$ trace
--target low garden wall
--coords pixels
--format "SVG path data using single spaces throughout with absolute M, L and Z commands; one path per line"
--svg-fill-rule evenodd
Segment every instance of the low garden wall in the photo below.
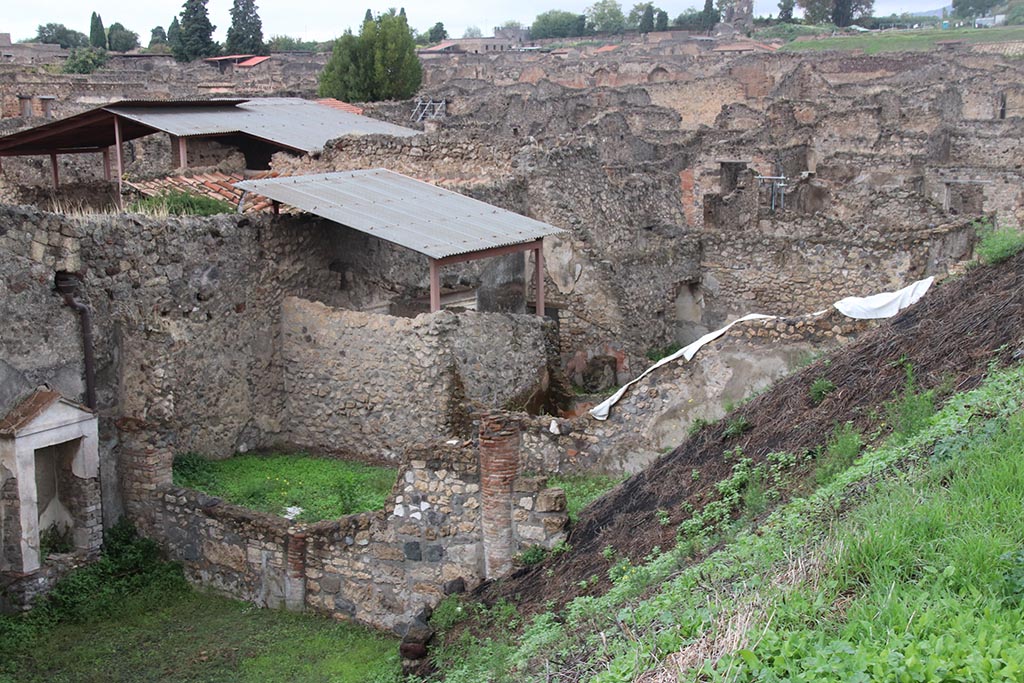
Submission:
M 495 414 L 481 419 L 485 439 L 480 442 L 453 440 L 409 449 L 385 509 L 310 524 L 294 523 L 281 517 L 252 511 L 193 490 L 161 485 L 147 503 L 130 507 L 146 517 L 138 526 L 161 542 L 172 559 L 182 562 L 189 580 L 224 594 L 263 606 L 314 611 L 363 623 L 405 635 L 412 624 L 447 593 L 474 586 L 484 579 L 498 576 L 512 567 L 514 555 L 534 545 L 549 548 L 564 540 L 568 521 L 563 491 L 546 487 L 546 477 L 525 477 L 519 456 L 520 434 L 518 420 Z M 505 473 L 496 480 L 486 475 L 497 470 Z

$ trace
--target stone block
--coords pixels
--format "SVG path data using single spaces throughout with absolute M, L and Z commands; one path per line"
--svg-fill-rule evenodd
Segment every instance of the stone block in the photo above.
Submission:
M 411 561 L 422 561 L 422 554 L 421 545 L 418 541 L 404 542 L 403 549 L 405 559 Z
M 535 510 L 538 512 L 560 512 L 566 510 L 566 498 L 563 490 L 558 488 L 550 488 L 539 492 L 536 499 Z

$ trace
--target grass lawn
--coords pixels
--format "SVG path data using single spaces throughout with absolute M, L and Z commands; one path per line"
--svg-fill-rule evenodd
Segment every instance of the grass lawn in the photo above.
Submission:
M 283 516 L 287 507 L 300 507 L 303 511 L 295 519 L 307 522 L 338 518 L 347 514 L 382 509 L 396 479 L 396 469 L 304 455 L 237 455 L 226 460 L 212 461 L 192 453 L 176 457 L 174 465 L 174 483 L 179 486 L 196 489 L 245 507 Z
M 5 647 L 0 662 L 0 680 L 4 683 L 146 683 L 150 682 L 231 683 L 315 682 L 350 683 L 399 680 L 398 641 L 372 631 L 320 617 L 261 609 L 237 601 L 200 594 L 186 587 L 171 598 L 153 604 L 152 596 L 146 593 L 127 598 L 118 612 L 101 620 L 61 624 L 21 644 L 15 652 Z
M 841 36 L 816 40 L 790 42 L 780 49 L 787 51 L 862 50 L 868 54 L 897 51 L 922 51 L 934 49 L 937 41 L 963 40 L 969 43 L 989 43 L 1019 41 L 1024 40 L 1024 26 L 983 29 L 972 29 L 892 31 L 881 33 L 871 33 L 849 36 Z

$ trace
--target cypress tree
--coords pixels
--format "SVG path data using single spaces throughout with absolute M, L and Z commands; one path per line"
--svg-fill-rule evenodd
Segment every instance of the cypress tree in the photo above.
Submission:
M 263 40 L 262 23 L 254 0 L 235 0 L 230 11 L 231 25 L 228 30 L 225 49 L 229 54 L 265 54 L 267 50 Z
M 656 15 L 655 26 L 655 31 L 667 31 L 668 29 L 669 21 L 668 12 L 659 9 Z
M 180 22 L 176 15 L 168 27 L 166 35 L 168 44 L 176 60 L 181 61 L 189 61 L 185 54 L 181 38 Z
M 175 49 L 175 56 L 181 61 L 191 61 L 198 58 L 208 57 L 217 55 L 220 51 L 218 44 L 211 38 L 215 27 L 210 23 L 206 6 L 208 0 L 186 0 L 180 15 L 180 50 Z
M 100 15 L 93 11 L 90 22 L 89 45 L 95 48 L 102 49 L 107 49 L 107 36 Z
M 640 33 L 648 33 L 654 30 L 654 10 L 652 5 L 648 4 L 645 8 L 640 20 L 638 28 Z

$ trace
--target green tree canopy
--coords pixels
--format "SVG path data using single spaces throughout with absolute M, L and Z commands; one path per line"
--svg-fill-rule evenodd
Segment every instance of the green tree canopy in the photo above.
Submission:
M 720 21 L 721 17 L 720 11 L 714 6 L 714 0 L 705 0 L 704 7 L 701 13 L 700 20 L 701 30 L 710 31 Z
M 120 23 L 116 22 L 109 27 L 107 34 L 108 46 L 111 51 L 126 52 L 139 47 L 139 38 L 137 33 L 129 30 Z
M 838 26 L 848 26 L 857 18 L 871 15 L 873 7 L 873 0 L 796 0 L 796 4 L 804 10 L 804 19 L 806 23 L 813 24 L 825 23 L 830 21 Z
M 666 11 L 659 9 L 656 14 L 655 21 L 655 31 L 664 31 L 668 30 L 669 18 Z
M 230 13 L 231 19 L 231 24 L 227 32 L 225 49 L 231 54 L 267 54 L 267 48 L 263 40 L 262 23 L 254 0 L 234 0 Z
M 785 23 L 791 23 L 793 20 L 793 11 L 795 3 L 795 0 L 779 0 L 778 4 L 779 12 L 779 21 Z
M 90 44 L 87 36 L 80 32 L 69 29 L 64 25 L 59 23 L 49 23 L 37 26 L 37 35 L 34 37 L 36 42 L 51 44 L 57 44 L 64 48 L 69 48 L 84 47 Z
M 448 34 L 442 22 L 438 22 L 428 30 L 427 36 L 429 43 L 438 43 L 448 38 Z
M 630 11 L 626 18 L 627 27 L 631 29 L 638 29 L 640 21 L 647 7 L 651 7 L 653 10 L 653 4 L 650 2 L 641 2 L 635 4 Z
M 953 0 L 952 5 L 956 15 L 963 18 L 968 18 L 978 16 L 987 16 L 994 7 L 1002 3 L 998 0 Z
M 211 38 L 215 27 L 210 23 L 206 6 L 208 0 L 186 0 L 180 14 L 180 37 L 178 41 L 171 43 L 175 58 L 181 61 L 192 61 L 198 58 L 210 57 L 219 54 L 220 50 L 219 45 Z
M 468 26 L 465 30 L 462 37 L 465 38 L 478 38 L 482 37 L 482 32 L 480 28 L 476 26 Z
M 162 26 L 156 26 L 151 31 L 151 35 L 149 43 L 150 48 L 160 45 L 165 45 L 168 41 L 166 33 Z
M 405 17 L 391 10 L 364 23 L 357 38 L 348 30 L 335 44 L 332 55 L 320 76 L 319 92 L 322 97 L 333 97 L 348 101 L 375 101 L 408 98 L 416 92 L 422 82 L 422 67 L 416 54 L 413 36 Z
M 626 18 L 619 3 L 615 0 L 596 0 L 593 5 L 587 8 L 586 13 L 590 27 L 596 32 L 613 34 L 622 33 L 626 27 Z
M 321 44 L 315 41 L 306 41 L 302 39 L 284 35 L 275 35 L 270 38 L 268 45 L 269 51 L 274 52 L 303 51 L 321 51 Z
M 586 15 L 579 15 L 571 12 L 558 10 L 552 10 L 540 14 L 536 17 L 530 29 L 531 37 L 535 39 L 573 37 L 586 35 L 587 31 L 586 25 L 587 19 Z
M 100 15 L 93 11 L 90 21 L 89 45 L 95 48 L 102 49 L 107 49 L 107 35 Z

